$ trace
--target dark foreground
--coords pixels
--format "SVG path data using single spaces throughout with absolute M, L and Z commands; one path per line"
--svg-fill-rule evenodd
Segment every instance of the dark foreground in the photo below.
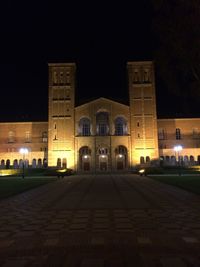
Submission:
M 77 175 L 62 179 L 0 202 L 0 266 L 9 267 L 47 266 L 88 267 L 103 267 L 140 266 L 171 267 L 200 266 L 200 197 L 169 185 L 161 184 L 148 178 L 131 175 L 96 175 L 81 176 Z

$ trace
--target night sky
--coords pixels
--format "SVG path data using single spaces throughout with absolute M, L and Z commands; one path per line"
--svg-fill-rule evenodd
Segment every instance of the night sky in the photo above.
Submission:
M 50 3 L 43 1 L 7 1 L 2 6 L 0 20 L 1 47 L 0 58 L 1 99 L 0 112 L 0 121 L 28 121 L 47 120 L 48 116 L 48 62 L 76 62 L 77 70 L 76 105 L 87 100 L 103 96 L 121 101 L 128 104 L 128 91 L 126 61 L 143 60 L 153 60 L 156 47 L 155 41 L 152 31 L 152 24 L 153 12 L 149 1 L 145 0 L 125 2 L 113 1 L 79 1 L 54 1 Z M 172 101 L 173 97 L 165 92 L 161 83 L 157 80 L 157 103 L 158 117 L 176 115 L 177 111 L 176 101 Z M 170 113 L 167 109 L 167 99 L 171 104 Z

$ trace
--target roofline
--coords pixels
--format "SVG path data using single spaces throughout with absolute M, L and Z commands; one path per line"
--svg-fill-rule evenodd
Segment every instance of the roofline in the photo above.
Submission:
M 200 118 L 165 118 L 163 119 L 157 119 L 157 121 L 162 121 L 167 120 L 165 121 L 174 120 L 200 120 Z
M 76 68 L 76 63 L 74 62 L 70 62 L 68 63 L 48 63 L 48 66 L 75 66 Z
M 132 64 L 137 65 L 141 65 L 148 64 L 152 64 L 155 62 L 153 61 L 129 61 L 128 60 L 127 65 L 134 65 Z
M 44 122 L 39 121 L 41 122 L 37 122 L 33 121 L 35 122 L 0 122 L 0 124 L 42 124 L 47 123 L 48 125 L 48 121 L 42 121 Z
M 119 102 L 112 100 L 108 98 L 102 97 L 98 97 L 100 98 L 97 98 L 93 100 L 87 102 L 83 104 L 76 106 L 75 109 L 88 104 L 96 101 L 101 99 L 113 102 L 124 106 L 129 108 L 129 105 L 123 104 Z

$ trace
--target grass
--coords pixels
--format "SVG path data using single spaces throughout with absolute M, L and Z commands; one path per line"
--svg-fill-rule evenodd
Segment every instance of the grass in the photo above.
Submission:
M 58 179 L 54 178 L 27 178 L 23 179 L 18 177 L 10 177 L 8 178 L 0 178 L 0 199 L 1 199 L 15 195 L 31 189 L 42 185 L 48 183 L 52 182 Z
M 199 174 L 198 176 L 187 175 L 181 176 L 169 175 L 171 176 L 153 176 L 153 174 L 150 178 L 161 182 L 179 187 L 188 191 L 190 191 L 197 194 L 200 194 L 200 178 Z

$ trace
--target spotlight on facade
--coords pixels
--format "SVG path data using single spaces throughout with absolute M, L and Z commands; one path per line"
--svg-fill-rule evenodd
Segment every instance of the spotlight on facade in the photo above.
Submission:
M 101 155 L 102 159 L 103 158 L 107 157 L 105 155 Z
M 176 145 L 178 146 L 174 146 L 174 150 L 175 152 L 179 152 L 184 148 L 180 145 Z
M 87 159 L 88 157 L 88 155 L 84 155 L 84 159 Z
M 184 148 L 180 145 L 176 145 L 178 146 L 174 146 L 175 156 L 176 161 L 178 161 L 178 173 L 180 177 L 181 174 L 181 166 L 179 154 L 182 150 Z
M 119 154 L 119 158 L 122 158 L 124 156 L 121 154 Z
M 23 158 L 22 167 L 22 176 L 23 180 L 25 176 L 24 172 L 25 162 L 25 155 L 29 154 L 28 153 L 28 149 L 26 148 L 20 148 L 19 153 L 22 154 Z

